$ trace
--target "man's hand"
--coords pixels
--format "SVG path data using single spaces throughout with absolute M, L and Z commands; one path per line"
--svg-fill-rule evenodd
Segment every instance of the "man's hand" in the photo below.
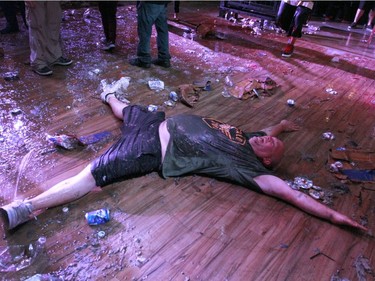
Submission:
M 301 127 L 295 123 L 296 122 L 286 120 L 282 120 L 281 122 L 276 125 L 260 130 L 264 132 L 269 136 L 271 136 L 275 137 L 284 132 L 292 132 L 301 129 Z
M 307 195 L 302 192 L 291 189 L 283 180 L 277 177 L 270 175 L 262 175 L 254 178 L 264 193 L 274 197 L 279 198 L 300 209 L 312 215 L 329 221 L 334 224 L 339 225 L 344 225 L 356 228 L 364 231 L 368 231 L 368 228 L 353 220 L 347 216 L 328 207 L 320 203 L 314 199 Z
M 283 132 L 288 132 L 297 131 L 301 129 L 301 126 L 300 126 L 294 122 L 293 121 L 285 120 L 285 119 L 281 121 L 280 124 L 282 126 Z

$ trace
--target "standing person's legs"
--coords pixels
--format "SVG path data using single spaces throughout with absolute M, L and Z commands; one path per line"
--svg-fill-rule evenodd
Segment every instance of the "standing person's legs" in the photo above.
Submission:
M 62 57 L 61 31 L 62 11 L 60 2 L 56 1 L 47 1 L 46 6 L 46 36 L 47 34 L 45 45 L 46 57 L 48 64 L 52 64 L 60 58 Z
M 1 34 L 4 34 L 18 32 L 19 30 L 18 22 L 17 17 L 16 2 L 12 1 L 0 1 L 0 6 L 2 9 L 7 22 L 6 27 L 0 31 Z
M 45 28 L 46 24 L 45 15 L 46 10 L 45 7 L 46 3 L 41 1 L 35 1 L 31 3 L 27 3 L 26 8 L 26 17 L 28 22 L 29 28 L 29 35 L 30 57 L 30 63 L 33 70 L 39 74 L 38 71 L 45 70 L 43 75 L 48 75 L 52 74 L 52 70 L 48 67 L 48 63 L 45 54 L 45 42 L 44 42 L 46 35 Z
M 111 1 L 111 2 L 106 5 L 108 5 L 108 9 L 107 13 L 108 17 L 108 38 L 109 42 L 115 43 L 116 39 L 117 19 L 116 21 L 117 5 L 117 1 Z
M 356 14 L 353 21 L 351 25 L 348 26 L 348 29 L 355 28 L 356 28 L 359 21 L 363 15 L 365 11 L 366 5 L 367 5 L 366 3 L 367 1 L 360 0 L 359 6 L 356 12 Z
M 163 62 L 169 66 L 169 62 L 171 57 L 169 51 L 169 36 L 167 18 L 167 6 L 165 5 L 159 5 L 159 14 L 155 21 L 155 23 L 157 34 L 158 61 Z
M 150 44 L 152 31 L 152 27 L 155 21 L 156 16 L 155 15 L 155 10 L 159 5 L 149 3 L 140 1 L 137 8 L 137 25 L 139 41 L 137 49 L 137 53 L 138 59 L 142 62 L 146 64 L 151 64 Z

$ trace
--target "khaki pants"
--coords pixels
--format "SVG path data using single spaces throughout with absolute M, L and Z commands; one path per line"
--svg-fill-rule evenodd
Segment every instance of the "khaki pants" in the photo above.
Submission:
M 30 62 L 33 69 L 38 69 L 49 65 L 62 56 L 60 37 L 60 31 L 62 16 L 62 12 L 60 2 L 56 1 L 32 1 L 31 5 L 26 3 L 27 7 L 26 14 L 29 27 Z

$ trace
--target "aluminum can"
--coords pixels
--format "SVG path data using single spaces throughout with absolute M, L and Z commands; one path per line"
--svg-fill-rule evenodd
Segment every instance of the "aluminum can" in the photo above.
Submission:
M 101 209 L 93 211 L 92 211 L 85 214 L 85 217 L 89 225 L 98 225 L 106 223 L 110 220 L 110 213 L 109 209 Z
M 292 107 L 293 106 L 295 105 L 295 101 L 292 99 L 288 99 L 287 102 L 288 105 Z
M 156 112 L 158 110 L 158 106 L 151 104 L 150 104 L 147 109 L 148 109 L 149 112 Z

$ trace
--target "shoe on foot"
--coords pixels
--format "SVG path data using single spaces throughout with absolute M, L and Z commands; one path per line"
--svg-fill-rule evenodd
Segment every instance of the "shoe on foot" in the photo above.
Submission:
M 150 68 L 151 64 L 149 63 L 143 62 L 138 59 L 140 58 L 136 58 L 134 59 L 130 59 L 129 62 L 131 65 L 136 66 L 143 68 Z
M 368 31 L 372 31 L 373 29 L 374 28 L 370 25 L 366 25 L 366 30 Z
M 151 62 L 155 65 L 156 65 L 166 68 L 170 68 L 171 64 L 170 65 L 170 60 L 166 60 L 156 59 Z
M 15 201 L 11 203 L 0 208 L 0 210 L 4 216 L 7 230 L 8 229 L 12 229 L 21 224 L 31 219 L 32 217 L 32 207 L 31 203 L 26 203 L 22 201 Z
M 282 54 L 282 57 L 291 57 L 291 54 L 292 56 L 294 50 L 294 46 L 291 44 L 287 44 L 287 45 Z
M 357 24 L 358 23 L 355 22 L 351 23 L 348 27 L 348 29 L 353 29 L 357 28 Z
M 44 66 L 44 67 L 36 69 L 33 69 L 34 72 L 42 76 L 47 76 L 52 75 L 53 71 L 47 66 Z
M 103 45 L 102 50 L 110 52 L 111 51 L 115 48 L 115 43 L 113 42 L 107 42 L 103 43 Z
M 51 64 L 54 65 L 67 66 L 71 64 L 72 64 L 73 61 L 69 59 L 65 58 L 61 56 L 60 58 L 59 58 L 54 62 Z

